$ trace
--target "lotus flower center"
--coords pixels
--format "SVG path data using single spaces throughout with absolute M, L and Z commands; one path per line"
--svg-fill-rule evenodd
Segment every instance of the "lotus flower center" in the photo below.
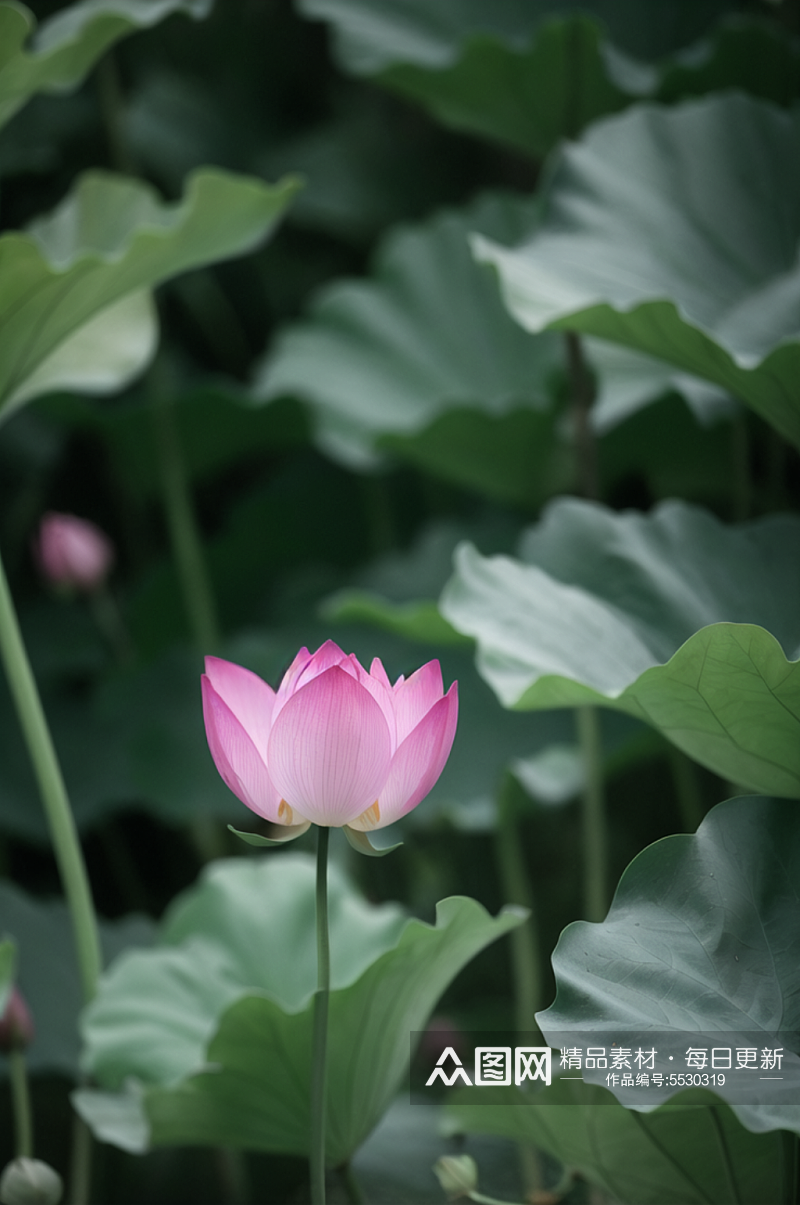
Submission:
M 278 819 L 280 823 L 290 826 L 294 824 L 293 808 L 282 798 L 278 810 Z

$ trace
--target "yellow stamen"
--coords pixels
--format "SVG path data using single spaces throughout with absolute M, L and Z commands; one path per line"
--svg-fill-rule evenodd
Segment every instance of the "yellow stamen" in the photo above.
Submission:
M 278 813 L 279 823 L 285 824 L 290 826 L 294 824 L 293 809 L 286 801 L 282 799 L 278 809 Z
M 357 823 L 365 829 L 370 829 L 378 826 L 380 822 L 380 810 L 378 801 L 377 800 L 359 816 Z

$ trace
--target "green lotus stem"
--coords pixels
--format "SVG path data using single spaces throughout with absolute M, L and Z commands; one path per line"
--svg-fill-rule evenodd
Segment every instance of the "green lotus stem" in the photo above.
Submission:
M 69 1195 L 70 1205 L 88 1205 L 91 1194 L 91 1177 L 93 1146 L 93 1136 L 87 1124 L 75 1113 L 73 1119 L 70 1170 L 70 1191 Z
M 123 128 L 125 104 L 122 87 L 114 53 L 109 49 L 97 65 L 96 78 L 99 92 L 100 110 L 105 128 L 111 162 L 115 170 L 125 175 L 134 176 L 138 174 L 136 164 Z
M 753 499 L 753 487 L 747 417 L 746 409 L 740 406 L 734 415 L 731 424 L 730 436 L 731 442 L 731 480 L 732 494 L 731 501 L 733 517 L 736 522 L 743 522 L 751 516 Z
M 784 1164 L 785 1174 L 784 1181 L 786 1185 L 785 1200 L 792 1205 L 800 1199 L 800 1138 L 796 1134 L 784 1131 L 783 1136 Z
M 368 534 L 371 547 L 375 556 L 382 555 L 397 546 L 398 542 L 390 495 L 384 478 L 370 474 L 363 474 L 359 481 L 363 509 L 368 525 Z
M 220 1186 L 221 1199 L 229 1205 L 244 1205 L 251 1200 L 250 1180 L 244 1151 L 227 1147 L 218 1147 L 215 1151 L 215 1160 Z
M 763 478 L 768 489 L 762 503 L 765 514 L 778 510 L 789 509 L 787 485 L 787 476 L 789 464 L 789 446 L 772 426 L 766 434 L 766 464 Z
M 673 778 L 682 825 L 687 833 L 695 832 L 704 818 L 704 812 L 695 763 L 677 747 L 669 745 L 669 755 Z
M 498 803 L 498 823 L 496 831 L 496 851 L 504 902 L 524 906 L 530 913 L 527 924 L 515 928 L 511 933 L 515 1015 L 516 1028 L 520 1033 L 536 1029 L 535 1013 L 541 1002 L 540 947 L 535 901 L 523 855 L 519 829 L 513 811 L 513 799 L 514 779 L 506 772 L 499 792 Z
M 203 655 L 217 651 L 220 641 L 216 604 L 197 523 L 173 405 L 157 364 L 151 373 L 154 389 L 154 417 L 163 501 L 185 609 L 196 648 Z M 190 826 L 191 836 L 199 856 L 205 863 L 223 855 L 226 850 L 217 827 L 208 817 L 198 816 Z
M 26 1060 L 23 1048 L 15 1043 L 11 1049 L 8 1056 L 15 1129 L 17 1158 L 33 1158 L 33 1128 Z
M 498 821 L 495 838 L 498 865 L 504 901 L 525 907 L 529 913 L 528 922 L 514 929 L 510 935 L 512 964 L 515 1023 L 516 1032 L 538 1031 L 534 1015 L 541 1002 L 541 957 L 538 922 L 533 892 L 523 854 L 519 826 L 516 822 L 513 800 L 515 781 L 512 775 L 505 771 L 498 795 Z M 521 1174 L 526 1193 L 532 1194 L 542 1188 L 541 1168 L 538 1154 L 533 1146 L 521 1142 L 518 1146 Z
M 585 775 L 585 784 L 582 800 L 584 908 L 588 920 L 598 922 L 605 918 L 608 907 L 608 841 L 603 776 L 602 753 L 598 710 L 592 706 L 576 707 L 576 722 Z
M 310 1173 L 312 1205 L 326 1205 L 325 1169 L 327 1062 L 327 1036 L 330 983 L 330 957 L 327 884 L 327 866 L 330 828 L 318 825 L 317 832 L 316 918 L 317 959 L 317 989 L 314 999 L 312 1052 Z
M 160 380 L 155 380 L 154 413 L 157 445 L 164 505 L 185 608 L 195 642 L 202 653 L 211 653 L 219 647 L 219 629 L 214 598 L 195 514 L 172 401 Z
M 364 1195 L 360 1184 L 354 1173 L 351 1163 L 349 1161 L 339 1166 L 338 1171 L 350 1205 L 368 1205 L 367 1199 Z
M 570 383 L 574 445 L 579 488 L 585 498 L 596 501 L 599 497 L 599 480 L 596 442 L 590 419 L 590 414 L 595 394 L 594 382 L 585 362 L 580 336 L 575 331 L 565 331 L 565 339 L 568 371 Z
M 102 964 L 98 927 L 86 867 L 60 767 L 21 634 L 2 562 L 0 557 L 0 656 L 4 664 L 11 693 L 34 770 L 47 817 L 51 839 L 72 922 L 84 1000 L 88 1002 L 94 997 Z

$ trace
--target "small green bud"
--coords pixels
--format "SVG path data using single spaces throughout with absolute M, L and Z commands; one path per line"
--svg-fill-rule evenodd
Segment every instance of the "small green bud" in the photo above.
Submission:
M 452 1201 L 476 1191 L 478 1184 L 477 1166 L 473 1158 L 467 1154 L 456 1156 L 444 1156 L 439 1159 L 433 1169 L 442 1188 Z
M 0 1177 L 0 1205 L 57 1205 L 61 1198 L 63 1190 L 63 1184 L 61 1178 L 55 1170 L 41 1160 L 20 1157 L 8 1164 Z

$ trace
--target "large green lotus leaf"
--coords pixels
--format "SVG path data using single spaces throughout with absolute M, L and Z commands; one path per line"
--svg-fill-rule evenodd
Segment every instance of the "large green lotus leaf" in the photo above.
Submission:
M 392 1103 L 382 1119 L 353 1157 L 352 1167 L 358 1185 L 366 1201 L 385 1204 L 403 1201 L 403 1205 L 438 1205 L 440 1197 L 433 1182 L 431 1169 L 437 1158 L 448 1150 L 452 1152 L 455 1143 L 440 1136 L 441 1108 L 416 1099 L 412 1104 L 400 1094 Z M 77 1099 L 81 1113 L 89 1119 L 93 1129 L 107 1141 L 126 1150 L 140 1152 L 147 1146 L 148 1128 L 134 1091 L 125 1096 L 95 1091 L 80 1093 Z M 467 1147 L 480 1162 L 482 1177 L 510 1200 L 519 1199 L 515 1160 L 509 1161 L 509 1144 L 505 1139 L 478 1137 L 469 1140 Z M 463 1140 L 459 1139 L 459 1149 L 463 1148 Z
M 37 91 L 59 92 L 74 88 L 109 46 L 125 35 L 153 25 L 174 13 L 181 12 L 200 18 L 208 13 L 212 0 L 150 0 L 146 5 L 137 0 L 83 0 L 50 17 L 35 33 L 29 50 L 25 45 L 35 25 L 35 16 L 23 3 L 0 3 L 0 127 Z
M 600 703 L 623 710 L 655 726 L 680 748 L 721 775 L 761 792 L 800 795 L 800 625 L 794 603 L 800 589 L 800 521 L 794 516 L 775 516 L 728 528 L 705 511 L 677 502 L 662 503 L 648 517 L 634 512 L 617 514 L 597 504 L 564 498 L 550 505 L 540 525 L 523 537 L 520 561 L 503 556 L 485 558 L 467 544 L 456 553 L 456 571 L 439 602 L 441 611 L 454 628 L 477 639 L 479 669 L 505 706 L 523 709 Z
M 292 853 L 261 858 L 216 861 L 208 867 L 199 883 L 174 902 L 163 923 L 156 948 L 132 953 L 114 963 L 105 976 L 99 994 L 87 1013 L 84 1027 L 87 1065 L 104 1087 L 118 1089 L 128 1075 L 150 1084 L 171 1084 L 203 1066 L 205 1047 L 227 1005 L 251 989 L 267 991 L 279 1007 L 294 1011 L 306 1005 L 316 986 L 314 926 L 314 858 Z M 349 984 L 396 939 L 406 919 L 396 906 L 368 906 L 335 867 L 330 866 L 329 899 L 333 986 Z
M 522 326 L 535 333 L 548 328 L 570 329 L 614 341 L 659 358 L 719 386 L 748 403 L 787 438 L 800 445 L 800 264 L 797 250 L 800 233 L 800 110 L 787 113 L 739 94 L 726 94 L 664 110 L 644 105 L 595 125 L 581 143 L 565 147 L 549 178 L 543 221 L 529 240 L 511 252 L 478 234 L 473 241 L 477 258 L 496 265 L 505 302 Z
M 503 503 L 534 510 L 571 484 L 574 457 L 557 430 L 553 400 L 561 377 L 561 350 L 555 337 L 544 343 L 527 340 L 492 298 L 493 283 L 471 269 L 464 243 L 471 221 L 510 242 L 537 219 L 531 202 L 489 195 L 463 214 L 445 214 L 423 226 L 391 235 L 376 258 L 373 281 L 336 285 L 321 295 L 308 320 L 289 329 L 263 363 L 255 385 L 256 396 L 268 400 L 289 392 L 311 403 L 318 440 L 326 451 L 356 467 L 374 463 L 382 451 Z M 726 409 L 725 393 L 664 363 L 596 340 L 589 351 L 599 381 L 598 429 L 604 430 L 673 389 L 683 393 L 704 420 Z
M 0 415 L 5 415 L 31 395 L 31 379 L 39 372 L 41 388 L 52 389 L 74 383 L 75 340 L 79 335 L 86 344 L 85 324 L 100 321 L 104 330 L 119 317 L 119 310 L 109 318 L 107 310 L 131 296 L 187 269 L 249 250 L 271 231 L 298 187 L 291 178 L 275 185 L 206 168 L 190 178 L 183 202 L 164 206 L 147 185 L 101 172 L 86 173 L 55 212 L 31 225 L 28 233 L 7 233 L 0 240 Z M 119 380 L 131 376 L 130 348 L 124 340 Z M 98 352 L 107 377 L 109 348 Z M 84 382 L 91 369 L 84 364 L 79 381 Z
M 66 905 L 62 901 L 36 899 L 9 882 L 0 882 L 0 937 L 12 937 L 16 950 L 16 980 L 29 1006 L 36 1029 L 35 1038 L 25 1053 L 31 1071 L 55 1073 L 77 1078 L 79 1059 L 78 1019 L 83 1000 L 71 922 Z M 100 923 L 100 935 L 104 961 L 109 961 L 129 946 L 147 946 L 152 939 L 154 926 L 147 917 L 131 915 L 120 920 Z M 0 1072 L 5 1061 L 0 1057 Z
M 609 915 L 603 923 L 574 922 L 564 930 L 552 958 L 558 992 L 553 1006 L 536 1016 L 546 1040 L 556 1046 L 563 1031 L 590 1027 L 597 1031 L 620 1025 L 637 1030 L 678 1030 L 698 1032 L 800 1033 L 800 898 L 797 885 L 800 868 L 800 821 L 794 801 L 764 797 L 740 797 L 715 806 L 694 834 L 670 836 L 648 847 L 634 859 L 622 876 Z M 734 1109 L 749 1129 L 800 1128 L 800 1104 L 778 1107 L 735 1104 Z
M 510 908 L 493 920 L 476 901 L 454 896 L 438 905 L 436 927 L 411 919 L 394 946 L 373 962 L 355 983 L 331 994 L 329 1021 L 327 1159 L 333 1167 L 348 1159 L 372 1130 L 395 1096 L 408 1065 L 410 1035 L 423 1028 L 440 995 L 465 964 L 490 943 L 521 923 L 524 913 Z M 309 1001 L 300 1013 L 285 1013 L 273 999 L 249 994 L 228 1008 L 207 1050 L 208 1061 L 214 1065 L 173 1090 L 163 1089 L 147 1093 L 144 1104 L 154 1145 L 220 1142 L 234 1147 L 308 1154 L 313 1006 Z M 305 940 L 312 948 L 310 929 Z
M 335 51 L 346 70 L 364 74 L 424 105 L 443 123 L 504 143 L 523 153 L 540 155 L 564 137 L 575 137 L 587 124 L 646 95 L 676 97 L 737 86 L 788 104 L 797 93 L 797 53 L 790 41 L 766 24 L 746 23 L 716 31 L 704 42 L 688 47 L 731 7 L 724 3 L 693 4 L 680 0 L 645 6 L 630 0 L 587 0 L 555 4 L 550 0 L 440 0 L 434 7 L 415 0 L 383 0 L 378 6 L 366 0 L 299 0 L 302 12 L 332 23 Z
M 385 68 L 378 77 L 380 82 L 423 104 L 443 124 L 488 138 L 535 158 L 541 157 L 564 137 L 576 137 L 591 121 L 620 109 L 644 91 L 652 91 L 656 73 L 626 59 L 617 50 L 615 60 L 606 55 L 602 31 L 592 18 L 576 15 L 560 20 L 555 14 L 533 33 L 528 45 L 517 48 L 495 37 L 475 33 L 460 44 L 455 61 L 436 70 L 402 62 Z
M 138 1099 L 147 1119 L 152 1144 L 217 1143 L 243 1148 L 307 1153 L 312 1012 L 315 983 L 315 860 L 300 854 L 271 854 L 264 858 L 214 863 L 199 887 L 186 894 L 166 918 L 159 948 L 126 956 L 110 969 L 84 1019 L 86 1067 L 104 1090 L 119 1090 L 131 1076 L 144 1086 Z M 329 890 L 332 973 L 329 1031 L 329 1159 L 335 1164 L 348 1157 L 372 1129 L 394 1096 L 408 1061 L 410 1033 L 421 1029 L 442 991 L 468 960 L 524 918 L 520 910 L 508 910 L 493 921 L 478 903 L 457 897 L 439 904 L 436 927 L 406 918 L 396 906 L 367 904 L 332 865 Z M 102 1100 L 89 1100 L 86 1111 L 103 1135 L 118 1125 L 120 1104 L 104 1129 Z
M 531 339 L 508 317 L 490 277 L 471 261 L 467 240 L 470 229 L 491 230 L 494 238 L 509 245 L 529 231 L 536 216 L 535 204 L 526 199 L 491 195 L 478 200 L 468 211 L 443 213 L 422 225 L 392 233 L 378 251 L 370 281 L 335 283 L 319 296 L 306 320 L 285 331 L 258 372 L 253 393 L 263 401 L 288 394 L 303 398 L 313 409 L 318 440 L 326 451 L 354 466 L 376 463 L 381 435 L 411 437 L 422 433 L 444 414 L 461 406 L 499 417 L 522 407 L 542 411 L 550 404 L 550 380 L 561 359 L 557 338 Z
M 731 1205 L 754 1205 L 788 1200 L 791 1180 L 784 1136 L 777 1133 L 753 1134 L 742 1126 L 730 1108 L 722 1104 L 679 1106 L 679 1102 L 644 1115 L 622 1108 L 605 1088 L 593 1085 L 575 1085 L 561 1080 L 539 1093 L 540 1104 L 525 1107 L 525 1096 L 516 1087 L 464 1089 L 453 1094 L 447 1107 L 448 1131 L 496 1135 L 535 1145 L 618 1201 L 634 1205 Z
M 701 36 L 731 5 L 725 0 L 668 0 L 657 7 L 644 7 L 635 0 L 561 0 L 557 5 L 551 0 L 439 0 L 434 7 L 422 0 L 382 0 L 378 5 L 368 0 L 299 0 L 299 9 L 309 17 L 330 21 L 334 28 L 336 50 L 343 64 L 354 73 L 373 75 L 398 62 L 433 68 L 448 66 L 458 57 L 459 49 L 471 35 L 481 31 L 518 48 L 527 46 L 533 33 L 554 14 L 590 14 L 606 28 L 616 45 L 635 58 L 651 60 L 678 50 Z
M 300 7 L 307 15 L 328 20 L 334 26 L 336 52 L 346 69 L 369 76 L 425 105 L 444 123 L 492 138 L 527 153 L 541 154 L 564 136 L 574 136 L 588 123 L 658 86 L 659 72 L 630 57 L 649 58 L 668 52 L 698 36 L 725 7 L 719 3 L 692 5 L 673 0 L 657 14 L 627 0 L 590 0 L 581 4 L 510 0 L 438 3 L 434 8 L 414 0 L 384 0 L 378 7 L 358 0 L 301 0 Z

